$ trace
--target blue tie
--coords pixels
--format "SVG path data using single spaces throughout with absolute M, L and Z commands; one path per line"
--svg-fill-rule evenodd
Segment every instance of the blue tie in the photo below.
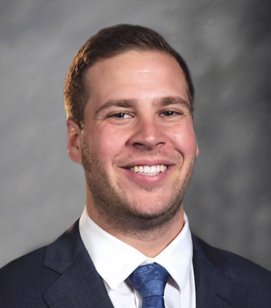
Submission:
M 160 265 L 156 263 L 140 266 L 131 274 L 129 278 L 132 283 L 134 288 L 138 290 L 138 291 L 142 297 L 142 308 L 165 308 L 164 303 L 164 291 L 166 283 L 168 279 L 169 275 L 165 268 Z

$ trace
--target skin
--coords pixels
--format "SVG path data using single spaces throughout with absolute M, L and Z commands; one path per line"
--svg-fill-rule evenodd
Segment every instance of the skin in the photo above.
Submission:
M 164 53 L 152 51 L 139 51 L 131 50 L 108 59 L 100 60 L 87 70 L 85 82 L 90 94 L 84 113 L 84 124 L 82 130 L 71 120 L 67 120 L 68 134 L 68 151 L 72 160 L 83 165 L 86 178 L 86 203 L 88 214 L 103 229 L 151 257 L 155 256 L 169 244 L 181 230 L 183 225 L 183 196 L 192 173 L 196 158 L 199 152 L 194 129 L 194 124 L 187 92 L 187 84 L 182 70 L 174 58 Z M 141 166 L 162 166 L 165 171 L 152 175 L 134 172 Z

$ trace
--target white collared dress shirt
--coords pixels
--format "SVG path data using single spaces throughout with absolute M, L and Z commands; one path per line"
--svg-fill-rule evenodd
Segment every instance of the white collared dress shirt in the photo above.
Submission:
M 141 308 L 141 298 L 138 292 L 127 283 L 127 279 L 132 272 L 140 265 L 156 262 L 164 267 L 170 275 L 170 277 L 166 285 L 164 299 L 166 308 L 196 308 L 195 297 L 195 287 L 192 260 L 192 255 L 193 251 L 191 234 L 187 217 L 185 216 L 185 224 L 181 231 L 175 239 L 158 255 L 154 258 L 149 258 L 134 248 L 108 233 L 101 228 L 89 217 L 85 208 L 81 216 L 79 223 L 80 234 L 83 242 L 99 274 L 103 279 L 106 289 L 114 307 L 119 308 L 127 307 L 132 308 Z

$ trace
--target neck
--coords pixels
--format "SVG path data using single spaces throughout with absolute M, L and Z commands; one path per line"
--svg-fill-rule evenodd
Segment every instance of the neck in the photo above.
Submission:
M 107 232 L 117 238 L 133 247 L 148 257 L 152 258 L 159 254 L 163 249 L 168 246 L 175 237 L 179 234 L 183 227 L 184 223 L 184 213 L 182 205 L 178 212 L 168 221 L 162 225 L 155 226 L 151 229 L 145 230 L 130 230 L 126 228 L 125 230 L 118 226 L 114 226 L 92 210 L 92 207 L 87 205 L 87 211 L 90 218 L 98 225 Z

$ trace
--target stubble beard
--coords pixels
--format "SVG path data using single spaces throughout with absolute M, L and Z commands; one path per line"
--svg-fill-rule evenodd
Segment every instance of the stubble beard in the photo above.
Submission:
M 103 221 L 103 225 L 108 225 L 112 229 L 114 229 L 120 232 L 131 233 L 136 233 L 144 231 L 154 231 L 164 226 L 172 221 L 181 210 L 183 201 L 183 197 L 193 172 L 194 162 L 190 164 L 187 174 L 184 179 L 182 185 L 176 182 L 174 186 L 174 191 L 171 198 L 163 208 L 164 209 L 154 214 L 143 213 L 137 210 L 125 196 L 124 189 L 123 191 L 115 189 L 110 183 L 102 163 L 96 156 L 89 153 L 89 148 L 86 140 L 83 140 L 82 145 L 82 153 L 81 157 L 86 179 L 87 186 L 93 198 L 93 202 L 90 206 L 94 207 L 99 216 Z M 146 208 L 148 205 L 148 200 L 146 200 Z M 161 204 L 158 204 L 159 207 L 161 208 Z

